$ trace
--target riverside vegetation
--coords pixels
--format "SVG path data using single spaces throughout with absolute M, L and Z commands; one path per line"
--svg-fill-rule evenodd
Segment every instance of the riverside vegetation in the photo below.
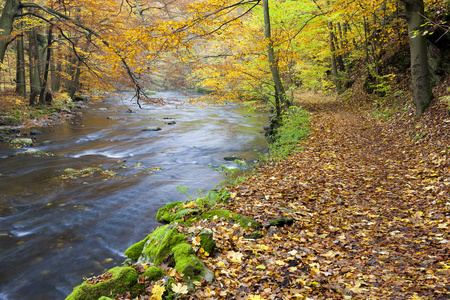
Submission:
M 447 299 L 450 294 L 450 238 L 448 229 L 450 225 L 449 132 L 450 115 L 446 101 L 435 101 L 421 117 L 415 117 L 411 106 L 393 113 L 388 120 L 373 117 L 373 106 L 369 103 L 356 109 L 351 101 L 342 101 L 343 97 L 336 97 L 301 94 L 302 110 L 294 107 L 284 120 L 289 127 L 280 127 L 278 143 L 271 144 L 273 156 L 265 156 L 246 178 L 199 198 L 190 196 L 189 201 L 170 203 L 158 210 L 157 220 L 167 224 L 160 227 L 140 242 L 130 247 L 125 253 L 129 258 L 121 269 L 113 269 L 100 276 L 90 278 L 75 290 L 67 299 L 93 299 L 100 296 L 98 289 L 102 286 L 102 299 L 279 299 L 391 299 L 400 296 L 406 299 Z M 179 192 L 187 194 L 187 187 L 179 187 Z M 121 272 L 134 274 L 125 280 Z
M 158 220 L 167 223 L 125 251 L 129 258 L 124 265 L 85 280 L 67 299 L 166 299 L 187 298 L 210 299 L 448 299 L 450 291 L 449 113 L 449 2 L 445 0 L 326 0 L 304 1 L 234 0 L 125 2 L 112 0 L 99 1 L 83 0 L 74 2 L 5 0 L 1 5 L 0 29 L 1 119 L 8 126 L 35 118 L 35 112 L 56 120 L 61 110 L 54 115 L 50 105 L 74 98 L 77 92 L 112 91 L 133 86 L 138 104 L 162 102 L 156 97 L 145 98 L 145 89 L 187 88 L 209 93 L 203 98 L 214 102 L 239 101 L 254 104 L 260 101 L 275 112 L 270 129 L 276 136 L 269 155 L 263 157 L 247 178 L 233 180 L 235 184 L 187 202 L 170 203 L 159 211 Z M 7 126 L 3 140 L 8 141 L 14 133 Z M 78 177 L 78 170 L 70 170 L 68 176 Z M 3 105 L 13 109 L 4 112 Z M 30 140 L 17 141 L 29 144 Z

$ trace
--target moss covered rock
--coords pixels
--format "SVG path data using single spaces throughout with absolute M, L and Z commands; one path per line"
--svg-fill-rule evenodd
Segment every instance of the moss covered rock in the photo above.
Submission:
M 132 267 L 116 267 L 111 269 L 102 276 L 106 280 L 101 280 L 95 283 L 88 281 L 83 282 L 82 284 L 74 288 L 73 292 L 65 300 L 87 300 L 98 299 L 103 296 L 107 297 L 110 296 L 114 298 L 116 294 L 120 294 L 130 290 L 132 296 L 136 296 L 139 288 L 143 289 L 143 286 L 137 284 L 138 274 Z
M 209 283 L 213 282 L 214 277 L 214 273 L 205 266 L 202 260 L 197 257 L 191 245 L 185 242 L 183 242 L 174 247 L 173 251 L 175 263 L 174 269 L 175 268 L 179 274 L 184 274 L 183 280 L 192 288 L 192 281 L 200 281 L 204 279 Z
M 161 223 L 166 224 L 173 222 L 175 219 L 179 208 L 183 207 L 184 203 L 180 201 L 179 202 L 175 202 L 166 204 L 166 205 L 159 209 L 156 218 L 157 221 Z
M 177 231 L 176 227 L 170 225 L 166 225 L 156 229 L 153 233 L 149 235 L 142 252 L 137 262 L 142 264 L 149 263 L 161 264 L 169 255 L 173 253 L 172 248 L 178 244 L 184 242 L 185 236 Z
M 134 244 L 127 249 L 124 254 L 131 259 L 135 261 L 137 261 L 138 260 L 147 241 L 150 235 L 143 240 L 135 244 Z
M 32 146 L 33 144 L 33 140 L 30 138 L 18 138 L 11 140 L 11 144 L 18 147 L 28 146 Z
M 244 229 L 253 228 L 258 228 L 262 226 L 254 220 L 250 218 L 243 216 L 227 210 L 221 209 L 216 209 L 208 211 L 197 217 L 193 217 L 189 219 L 186 223 L 187 226 L 191 225 L 194 221 L 205 219 L 209 220 L 213 220 L 217 215 L 217 218 L 224 218 L 237 223 L 241 225 Z
M 192 247 L 185 240 L 185 235 L 178 232 L 177 228 L 172 225 L 166 225 L 158 228 L 144 240 L 130 247 L 124 254 L 131 258 L 135 259 L 143 243 L 142 250 L 137 262 L 142 264 L 149 263 L 160 264 L 166 261 L 175 268 L 179 274 L 186 274 L 183 278 L 189 286 L 194 281 L 200 281 L 204 278 L 208 282 L 212 282 L 214 277 L 214 273 L 206 267 L 202 261 L 197 257 Z M 155 276 L 160 274 L 155 270 L 150 270 L 151 266 L 144 274 L 144 276 Z M 148 274 L 146 272 L 154 272 Z
M 292 218 L 286 217 L 278 217 L 280 218 L 273 219 L 269 221 L 270 226 L 274 226 L 281 227 L 285 225 L 292 225 L 294 220 Z
M 53 154 L 49 153 L 36 149 L 28 149 L 28 150 L 15 153 L 13 156 L 16 157 L 44 157 L 53 156 Z
M 150 267 L 145 270 L 145 272 L 140 276 L 142 276 L 148 280 L 151 281 L 156 281 L 163 277 L 164 273 L 164 272 L 161 268 L 154 266 L 150 266 Z
M 213 232 L 208 228 L 203 228 L 199 234 L 198 235 L 200 238 L 200 244 L 203 249 L 211 255 L 215 252 L 216 248 L 216 246 L 215 242 L 213 238 Z

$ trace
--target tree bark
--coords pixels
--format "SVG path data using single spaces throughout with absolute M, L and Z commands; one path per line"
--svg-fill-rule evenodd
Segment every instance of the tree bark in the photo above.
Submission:
M 424 28 L 422 25 L 424 24 L 424 4 L 423 0 L 400 0 L 404 3 L 406 10 L 406 17 L 408 24 L 411 60 L 411 69 L 412 91 L 417 115 L 422 114 L 428 106 L 433 98 L 429 76 L 429 70 L 427 52 L 427 42 L 426 38 L 423 34 Z
M 17 50 L 16 75 L 16 92 L 24 96 L 26 95 L 25 69 L 25 61 L 24 46 L 24 42 L 23 35 L 17 38 L 16 43 Z
M 40 74 L 39 69 L 39 48 L 37 39 L 37 35 L 34 28 L 28 32 L 29 40 L 29 63 L 30 91 L 29 105 L 35 105 L 38 94 L 41 86 L 39 78 Z
M 47 88 L 47 84 L 48 76 L 50 65 L 51 53 L 52 33 L 52 25 L 50 25 L 48 33 L 46 56 L 45 64 L 42 83 L 40 92 L 39 99 L 40 104 L 44 105 L 47 104 L 46 101 L 46 97 L 45 93 Z
M 275 55 L 271 38 L 271 27 L 270 20 L 269 5 L 268 0 L 263 0 L 263 8 L 265 31 L 265 38 L 268 44 L 268 58 L 271 72 L 274 83 L 275 89 L 275 105 L 277 117 L 280 117 L 282 110 L 291 105 L 287 98 L 284 87 L 282 83 Z
M 13 27 L 14 20 L 19 10 L 20 4 L 18 0 L 6 0 L 5 5 L 2 11 L 0 18 L 0 62 L 3 62 L 7 47 L 11 41 L 10 35 L 12 31 Z

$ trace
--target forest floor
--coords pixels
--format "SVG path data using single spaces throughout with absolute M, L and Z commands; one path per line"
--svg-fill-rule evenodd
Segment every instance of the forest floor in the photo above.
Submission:
M 421 117 L 414 117 L 413 108 L 396 113 L 388 122 L 373 118 L 364 108 L 355 109 L 355 105 L 329 98 L 300 101 L 302 106 L 312 114 L 312 135 L 306 140 L 302 151 L 274 165 L 261 166 L 242 184 L 230 187 L 234 200 L 220 207 L 251 217 L 266 225 L 268 220 L 282 216 L 291 218 L 294 223 L 280 227 L 264 227 L 261 232 L 265 236 L 254 241 L 242 238 L 242 228 L 217 221 L 192 225 L 209 227 L 214 231 L 219 251 L 215 256 L 202 258 L 216 275 L 213 285 L 205 285 L 190 296 L 204 299 L 450 299 L 450 117 L 446 105 L 434 103 Z

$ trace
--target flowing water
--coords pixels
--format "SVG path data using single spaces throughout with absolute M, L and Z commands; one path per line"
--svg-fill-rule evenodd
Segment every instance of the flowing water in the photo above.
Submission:
M 233 165 L 222 158 L 233 155 L 251 161 L 256 159 L 257 151 L 262 152 L 268 147 L 261 131 L 267 118 L 263 113 L 247 112 L 242 106 L 234 105 L 209 107 L 200 109 L 183 103 L 186 99 L 183 95 L 171 92 L 157 94 L 167 102 L 165 106 L 147 105 L 141 110 L 131 102 L 131 94 L 112 96 L 100 103 L 91 104 L 88 112 L 74 122 L 56 127 L 36 128 L 44 134 L 37 136 L 38 141 L 51 140 L 52 144 L 38 148 L 56 155 L 42 158 L 24 157 L 9 157 L 16 151 L 7 145 L 0 145 L 0 299 L 64 299 L 76 285 L 80 284 L 83 276 L 97 275 L 106 269 L 119 265 L 125 260 L 123 253 L 126 248 L 142 239 L 159 224 L 154 220 L 158 209 L 168 202 L 188 200 L 175 189 L 179 184 L 189 187 L 191 192 L 197 189 L 208 190 L 216 186 L 223 178 L 219 172 L 213 170 L 209 165 Z M 65 168 L 83 169 L 87 167 L 98 167 L 115 171 L 117 175 L 108 179 L 102 176 L 84 177 L 76 179 L 57 179 Z M 141 131 L 148 126 L 159 126 L 162 131 Z M 171 121 L 176 121 L 174 125 L 167 125 Z

